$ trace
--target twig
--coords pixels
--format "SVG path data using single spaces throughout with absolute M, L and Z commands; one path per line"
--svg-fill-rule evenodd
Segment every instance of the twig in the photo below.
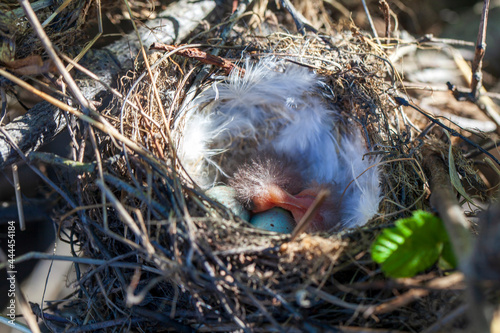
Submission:
M 35 12 L 45 8 L 53 5 L 54 1 L 52 0 L 41 0 L 31 3 L 31 6 Z M 24 14 L 23 8 L 17 8 L 13 10 L 7 13 L 18 18 L 20 18 L 25 15 Z
M 130 327 L 129 325 L 135 326 L 135 324 L 146 321 L 146 318 L 133 318 L 125 317 L 123 318 L 119 318 L 107 321 L 89 324 L 76 327 L 65 330 L 65 332 L 70 333 L 88 332 L 103 331 L 107 331 L 104 329 L 115 327 L 116 325 L 116 329 L 120 328 L 123 330 L 124 327 Z
M 374 314 L 378 314 L 389 313 L 397 309 L 407 305 L 417 300 L 426 296 L 434 289 L 449 289 L 449 287 L 462 282 L 463 278 L 463 274 L 453 274 L 451 275 L 435 279 L 426 284 L 427 289 L 411 289 L 403 294 L 387 302 L 375 306 L 371 306 L 367 307 L 368 309 L 364 312 L 364 316 L 368 317 Z
M 13 178 L 15 194 L 18 211 L 19 226 L 21 231 L 24 231 L 26 227 L 24 215 L 23 205 L 22 198 L 21 190 L 21 186 L 19 181 L 18 166 L 17 164 L 13 164 L 12 167 Z
M 141 231 L 133 219 L 122 204 L 104 183 L 100 178 L 96 183 L 116 210 L 121 218 L 121 219 L 141 241 L 142 244 L 149 255 L 152 255 L 155 251 L 147 235 Z
M 32 330 L 29 329 L 29 327 L 16 321 L 13 322 L 12 320 L 2 315 L 0 315 L 0 324 L 8 326 L 13 328 L 17 331 L 21 332 L 22 333 L 33 333 Z
M 125 191 L 131 196 L 140 200 L 144 202 L 149 202 L 153 211 L 153 212 L 158 219 L 164 218 L 168 218 L 170 213 L 165 204 L 162 204 L 156 200 L 152 200 L 148 201 L 147 195 L 141 189 L 134 187 L 126 182 L 123 181 L 109 174 L 104 174 L 104 178 L 107 183 L 112 185 L 121 191 Z M 160 214 L 160 216 L 156 216 Z M 159 214 L 155 213 L 158 212 Z
M 308 30 L 317 33 L 317 31 L 312 25 L 302 14 L 298 12 L 290 1 L 291 0 L 280 0 L 280 2 L 281 6 L 289 12 L 293 19 L 296 25 L 297 29 L 297 30 L 300 34 L 305 35 L 307 29 Z
M 382 46 L 378 35 L 375 27 L 370 13 L 366 3 L 366 0 L 362 0 L 363 7 L 369 23 L 371 29 L 374 37 L 379 46 Z
M 460 138 L 467 143 L 484 153 L 499 165 L 500 165 L 500 161 L 490 153 L 477 144 L 472 141 L 459 133 L 455 130 L 445 125 L 436 119 L 425 112 L 417 106 L 412 104 L 404 98 L 400 97 L 394 97 L 395 101 L 401 105 L 405 106 L 410 107 L 417 111 L 423 115 L 434 124 L 438 125 L 448 131 L 450 135 L 455 136 Z
M 85 110 L 89 109 L 89 104 L 78 87 L 70 74 L 66 69 L 63 63 L 57 55 L 57 53 L 39 21 L 28 0 L 19 0 L 20 4 L 24 10 L 27 18 L 33 27 L 34 31 L 38 36 L 41 42 L 50 58 L 54 63 L 59 72 L 63 77 L 66 83 L 75 97 L 83 108 Z
M 448 314 L 442 318 L 441 318 L 435 323 L 423 331 L 421 332 L 424 333 L 443 332 L 443 330 L 447 324 L 458 318 L 461 318 L 466 311 L 469 306 L 470 305 L 464 304 L 457 308 L 452 311 Z
M 391 25 L 390 7 L 386 0 L 381 0 L 379 1 L 380 7 L 384 15 L 385 25 L 386 23 L 386 29 L 385 33 L 386 43 L 390 43 Z
M 124 0 L 128 13 L 130 17 L 130 21 L 132 24 L 138 40 L 139 44 L 139 50 L 143 58 L 146 69 L 152 84 L 152 87 L 157 104 L 164 123 L 163 125 L 165 129 L 167 136 L 169 147 L 173 147 L 173 141 L 170 132 L 170 125 L 167 120 L 166 114 L 163 105 L 163 103 L 159 94 L 158 89 L 153 76 L 152 71 L 144 46 L 144 44 L 141 38 L 139 30 L 137 28 L 132 11 L 128 2 L 128 0 Z M 125 149 L 125 158 L 128 159 Z M 122 135 L 123 133 L 123 127 L 122 129 Z M 125 148 L 125 144 L 123 147 Z
M 42 145 L 48 142 L 64 129 L 67 123 L 65 118 L 60 110 L 45 102 L 38 104 L 23 116 L 18 118 L 6 125 L 2 127 L 10 136 L 21 150 L 26 154 L 37 149 Z M 4 136 L 0 134 L 0 168 L 4 168 L 20 159 L 16 151 L 12 149 L 8 139 Z
M 213 55 L 218 56 L 221 51 L 220 45 L 221 46 L 225 45 L 227 38 L 233 30 L 234 26 L 243 16 L 248 7 L 252 4 L 253 0 L 249 0 L 243 1 L 234 0 L 233 6 L 238 5 L 234 7 L 231 15 L 228 19 L 226 24 L 220 36 L 221 41 L 218 43 L 217 48 L 213 51 Z
M 487 151 L 492 149 L 497 148 L 500 146 L 500 140 L 496 140 L 498 141 L 490 141 L 486 142 L 483 146 L 480 147 L 484 150 L 488 150 Z M 474 149 L 463 154 L 464 157 L 470 159 L 472 159 L 482 154 L 483 153 L 482 150 L 476 149 Z
M 21 313 L 22 313 L 24 318 L 26 321 L 32 332 L 33 333 L 39 333 L 41 332 L 39 326 L 37 325 L 37 321 L 35 316 L 20 286 L 16 280 L 16 298 L 17 298 Z
M 470 318 L 473 322 L 475 332 L 489 332 L 489 326 L 484 311 L 484 303 L 480 297 L 476 293 L 477 289 L 471 264 L 471 260 L 473 252 L 474 240 L 469 230 L 469 224 L 456 197 L 455 191 L 452 184 L 448 170 L 440 156 L 430 150 L 424 153 L 423 165 L 429 178 L 431 193 L 431 204 L 438 212 L 444 223 L 453 247 L 454 252 L 457 258 L 459 267 L 465 275 L 470 306 Z
M 226 74 L 226 75 L 230 75 L 231 71 L 235 69 L 239 70 L 241 75 L 244 75 L 244 70 L 236 65 L 230 61 L 222 57 L 212 55 L 196 48 L 189 48 L 185 49 L 177 50 L 176 54 L 186 57 L 195 59 L 205 64 L 213 65 L 224 69 Z M 150 48 L 150 50 L 163 50 L 169 52 L 176 51 L 178 47 L 171 45 L 164 44 L 160 43 L 153 43 Z
M 101 154 L 95 137 L 95 133 L 92 127 L 88 126 L 87 129 L 89 133 L 89 137 L 91 142 L 94 149 L 95 160 L 97 167 L 97 169 L 100 180 L 104 183 L 103 171 L 102 164 Z M 106 197 L 102 190 L 101 193 L 102 215 L 104 229 L 108 229 L 108 218 L 106 202 Z
M 4 125 L 3 124 L 3 121 L 7 112 L 7 97 L 5 89 L 5 87 L 1 86 L 0 89 L 0 96 L 2 103 L 1 102 L 0 121 L 0 126 Z
M 373 307 L 361 304 L 349 303 L 337 297 L 327 293 L 323 291 L 313 287 L 307 287 L 307 292 L 308 292 L 329 303 L 340 307 L 346 309 L 354 311 L 365 311 Z
M 408 90 L 412 89 L 413 90 L 427 90 L 433 92 L 443 92 L 450 91 L 449 85 L 443 84 L 433 84 L 427 83 L 411 82 L 405 81 L 399 82 L 398 80 L 398 88 L 402 88 Z M 482 91 L 480 96 L 485 96 L 499 100 L 500 100 L 500 93 L 493 92 L 487 91 Z M 462 87 L 453 87 L 459 91 L 464 91 L 468 88 Z
M 321 207 L 323 203 L 330 194 L 330 191 L 326 189 L 321 189 L 309 208 L 308 209 L 295 228 L 292 234 L 291 238 L 289 242 L 293 242 L 301 233 L 305 231 L 308 226 L 313 219 L 316 213 Z
M 379 280 L 364 282 L 357 282 L 346 285 L 342 285 L 340 289 L 358 292 L 364 290 L 383 290 L 406 289 L 422 289 L 432 291 L 452 290 L 457 291 L 463 291 L 465 288 L 463 284 L 464 280 L 463 274 L 459 272 L 452 273 L 451 275 L 445 276 L 445 281 L 441 280 L 438 284 L 433 282 L 432 286 L 429 284 L 422 284 L 425 282 L 435 281 L 442 278 L 437 275 L 437 272 L 433 272 L 428 274 L 419 275 L 413 278 L 405 278 L 389 280 Z M 452 278 L 448 278 L 451 276 L 455 276 Z
M 473 42 L 455 39 L 447 38 L 438 38 L 433 36 L 433 34 L 426 34 L 415 41 L 419 44 L 432 43 L 437 43 L 451 45 L 468 46 L 472 47 L 475 45 Z
M 472 97 L 476 100 L 478 98 L 480 89 L 482 85 L 482 64 L 485 52 L 486 46 L 486 35 L 488 16 L 489 10 L 490 0 L 484 0 L 483 10 L 480 23 L 476 46 L 474 59 L 472 63 L 471 93 Z
M 85 172 L 93 172 L 96 168 L 96 162 L 88 163 L 82 163 L 56 155 L 51 153 L 41 152 L 31 152 L 28 156 L 29 162 L 36 161 L 41 161 L 48 164 L 63 168 L 68 169 L 74 172 L 84 173 Z
M 71 3 L 71 0 L 65 0 L 42 24 L 42 28 L 44 28 L 60 13 Z
M 153 311 L 145 309 L 141 307 L 133 307 L 133 312 L 143 318 L 147 318 L 150 320 L 157 321 L 163 324 L 163 328 L 167 330 L 169 328 L 176 332 L 195 332 L 195 330 L 188 326 L 186 326 L 172 319 L 168 316 L 163 313 Z
M 431 190 L 431 205 L 436 208 L 444 221 L 455 251 L 457 258 L 461 265 L 465 265 L 468 262 L 472 253 L 473 244 L 473 240 L 469 230 L 470 225 L 462 211 L 456 198 L 455 191 L 451 183 L 450 177 L 442 159 L 433 152 L 425 152 L 423 164 L 429 179 Z M 468 268 L 465 266 L 462 268 Z
M 19 155 L 36 174 L 50 186 L 65 199 L 72 208 L 76 208 L 76 205 L 72 199 L 60 188 L 46 176 L 37 168 L 30 163 L 27 157 L 19 148 L 13 139 L 7 131 L 0 125 L 0 132 L 6 137 L 7 141 L 11 144 L 14 151 L 19 154 Z
M 104 80 L 101 79 L 98 75 L 94 74 L 94 73 L 64 54 L 60 54 L 61 57 L 75 68 L 91 78 L 92 79 L 98 82 L 103 85 L 103 87 L 109 91 L 121 100 L 123 100 L 123 95 L 118 91 L 110 86 L 109 83 Z M 125 101 L 136 110 L 138 110 L 138 106 L 129 101 Z
M 131 96 L 141 81 L 145 78 L 148 73 L 144 71 L 134 82 L 130 87 L 127 94 L 124 98 L 124 102 L 128 102 Z M 153 69 L 160 65 L 164 59 L 165 59 L 179 51 L 194 46 L 192 45 L 186 45 L 176 48 L 176 49 L 165 54 L 156 62 L 150 67 Z M 124 133 L 124 116 L 126 104 L 123 103 L 120 109 L 120 133 Z M 164 131 L 162 127 L 160 127 L 158 123 L 151 119 L 148 119 L 151 121 L 157 126 L 162 136 L 167 143 L 170 139 Z M 172 150 L 173 156 L 176 156 L 176 151 Z M 126 156 L 127 160 L 129 158 Z
M 489 97 L 485 95 L 486 90 L 482 85 L 479 90 L 480 94 L 478 99 L 472 101 L 477 104 L 479 108 L 485 112 L 487 116 L 495 122 L 498 126 L 497 131 L 498 133 L 500 130 L 500 113 L 498 107 Z M 471 79 L 472 73 L 473 73 L 469 65 L 465 60 L 458 50 L 451 49 L 451 53 L 456 64 L 460 71 L 461 71 L 462 75 L 469 85 L 472 85 Z M 471 100 L 471 93 L 458 91 L 452 83 L 447 83 L 449 90 L 451 90 L 455 98 L 459 101 L 464 99 L 467 100 Z
M 66 256 L 55 255 L 47 253 L 39 252 L 30 252 L 23 255 L 16 257 L 16 263 L 18 264 L 30 260 L 47 260 L 66 261 L 76 263 L 108 267 L 116 267 L 127 268 L 131 269 L 140 268 L 145 271 L 160 275 L 164 274 L 164 272 L 160 270 L 145 265 L 141 265 L 137 263 L 127 262 L 121 262 L 115 261 L 115 258 L 108 260 L 89 258 Z M 6 263 L 0 263 L 0 269 L 6 268 Z

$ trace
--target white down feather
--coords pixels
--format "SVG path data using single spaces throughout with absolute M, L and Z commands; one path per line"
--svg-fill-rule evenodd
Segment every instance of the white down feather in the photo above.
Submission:
M 359 177 L 359 175 L 378 161 L 364 156 L 368 152 L 361 134 L 357 131 L 352 135 L 340 135 L 337 127 L 338 112 L 328 107 L 318 93 L 319 78 L 306 68 L 290 64 L 272 57 L 267 57 L 254 64 L 246 60 L 244 76 L 235 69 L 226 80 L 214 83 L 212 87 L 204 91 L 187 106 L 183 122 L 179 122 L 175 131 L 180 161 L 191 177 L 203 188 L 209 188 L 220 180 L 220 175 L 231 175 L 238 163 L 242 163 L 264 151 L 272 150 L 284 159 L 293 161 L 300 166 L 299 172 L 307 183 L 331 183 L 342 189 L 337 195 L 342 198 L 340 224 L 344 227 L 362 226 L 376 214 L 381 200 L 378 167 L 373 167 Z M 336 137 L 342 138 L 337 142 Z

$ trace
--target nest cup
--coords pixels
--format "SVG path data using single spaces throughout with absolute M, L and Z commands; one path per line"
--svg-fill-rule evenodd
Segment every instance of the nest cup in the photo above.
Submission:
M 153 72 L 155 82 L 141 81 L 129 95 L 138 108 L 123 104 L 120 117 L 114 123 L 123 133 L 149 150 L 153 154 L 146 156 L 122 154 L 117 162 L 105 164 L 105 185 L 98 188 L 89 180 L 85 205 L 98 203 L 102 191 L 119 198 L 124 211 L 108 209 L 103 217 L 103 209 L 89 208 L 87 224 L 64 223 L 74 234 L 85 257 L 100 258 L 112 261 L 116 258 L 138 264 L 133 268 L 105 267 L 106 274 L 97 276 L 90 270 L 79 279 L 80 300 L 68 300 L 67 305 L 77 312 L 76 318 L 85 318 L 88 312 L 103 321 L 122 317 L 121 311 L 107 304 L 111 300 L 126 310 L 134 325 L 145 331 L 154 331 L 166 325 L 177 331 L 278 331 L 282 330 L 303 331 L 341 325 L 400 328 L 402 320 L 411 319 L 413 329 L 420 330 L 434 320 L 434 316 L 414 314 L 418 307 L 433 307 L 426 299 L 413 307 L 402 308 L 373 317 L 374 304 L 390 299 L 393 295 L 387 291 L 344 287 L 353 284 L 360 286 L 376 279 L 375 268 L 367 253 L 379 224 L 388 222 L 386 217 L 403 215 L 401 207 L 425 207 L 423 179 L 414 161 L 382 162 L 381 188 L 383 196 L 392 193 L 391 200 L 382 200 L 377 217 L 365 227 L 339 233 L 303 234 L 291 243 L 289 236 L 256 229 L 232 214 L 228 208 L 211 200 L 192 178 L 181 163 L 176 149 L 179 125 L 189 113 L 188 104 L 225 72 L 221 69 L 208 67 L 194 60 L 178 56 L 163 60 L 160 53 L 153 53 L 150 60 L 162 62 Z M 335 108 L 345 131 L 359 131 L 370 150 L 378 152 L 380 161 L 395 160 L 401 157 L 418 156 L 418 148 L 409 144 L 409 133 L 396 126 L 399 115 L 391 96 L 396 93 L 394 74 L 377 47 L 355 29 L 329 37 L 310 35 L 306 37 L 278 33 L 263 37 L 248 34 L 228 41 L 221 56 L 236 63 L 248 57 L 252 61 L 269 56 L 307 67 L 319 77 L 326 102 Z M 121 154 L 108 137 L 101 137 L 105 158 Z M 90 309 L 80 306 L 85 297 L 92 305 Z M 452 296 L 445 305 L 451 307 L 458 301 Z M 155 88 L 159 93 L 161 105 L 156 101 Z M 122 81 L 136 82 L 133 75 Z M 100 223 L 106 219 L 107 228 Z

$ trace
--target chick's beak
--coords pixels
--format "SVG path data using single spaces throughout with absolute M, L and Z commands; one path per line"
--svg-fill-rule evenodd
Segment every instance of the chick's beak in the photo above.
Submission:
M 312 189 L 307 189 L 295 195 L 291 195 L 280 187 L 274 184 L 266 186 L 265 190 L 260 193 L 255 195 L 252 199 L 254 213 L 265 211 L 275 207 L 279 207 L 287 210 L 291 212 L 296 222 L 298 223 L 311 205 L 315 198 L 318 190 Z M 323 219 L 320 213 L 317 213 L 313 221 L 321 222 Z

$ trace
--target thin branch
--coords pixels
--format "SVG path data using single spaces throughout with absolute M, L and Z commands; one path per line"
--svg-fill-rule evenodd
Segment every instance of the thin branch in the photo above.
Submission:
M 330 194 L 330 191 L 326 189 L 321 189 L 309 208 L 308 208 L 306 212 L 297 225 L 293 231 L 290 242 L 292 242 L 301 234 L 305 231 L 315 216 L 317 212 L 321 207 L 323 203 Z
M 39 333 L 41 332 L 39 327 L 37 324 L 37 320 L 21 288 L 20 284 L 16 281 L 16 296 L 20 310 L 23 316 L 26 321 L 32 332 L 33 333 Z
M 20 181 L 19 182 L 18 165 L 13 163 L 12 168 L 13 179 L 16 201 L 16 202 L 18 210 L 18 214 L 19 226 L 21 231 L 24 231 L 26 227 L 24 214 L 22 197 Z
M 486 113 L 486 115 L 496 123 L 498 127 L 497 132 L 500 132 L 500 112 L 497 105 L 492 101 L 490 97 L 485 96 L 486 90 L 484 87 L 480 87 L 479 92 L 479 96 L 477 100 L 472 100 L 482 110 Z M 450 52 L 457 66 L 462 73 L 463 76 L 469 85 L 472 85 L 471 77 L 473 72 L 471 68 L 460 53 L 456 49 L 451 49 Z M 450 91 L 451 90 L 454 96 L 458 101 L 463 100 L 471 100 L 471 92 L 462 92 L 457 90 L 455 86 L 448 82 L 447 84 Z
M 484 0 L 484 4 L 481 19 L 476 46 L 474 59 L 472 63 L 471 95 L 472 95 L 474 99 L 477 99 L 482 85 L 482 64 L 486 48 L 486 35 L 488 16 L 489 10 L 490 0 Z
M 488 332 L 489 328 L 488 321 L 485 316 L 484 309 L 485 304 L 477 294 L 477 290 L 471 263 L 474 244 L 474 240 L 469 230 L 469 224 L 457 199 L 447 168 L 439 155 L 431 151 L 428 151 L 424 153 L 424 167 L 428 176 L 431 190 L 431 204 L 438 212 L 444 223 L 453 247 L 454 252 L 457 258 L 459 267 L 464 274 L 466 280 L 470 309 L 469 314 L 476 332 Z
M 391 21 L 390 8 L 388 3 L 384 0 L 379 0 L 380 7 L 384 15 L 385 25 L 385 37 L 387 41 L 387 43 L 390 43 L 391 33 Z
M 299 12 L 296 9 L 293 5 L 290 0 L 280 0 L 280 3 L 283 8 L 289 12 L 293 19 L 296 25 L 297 29 L 297 31 L 304 36 L 307 30 L 317 33 L 317 31 L 307 19 Z
M 370 13 L 366 3 L 366 0 L 362 0 L 363 7 L 369 23 L 371 29 L 374 37 L 379 46 L 381 46 L 381 43 L 375 27 Z
M 81 91 L 66 68 L 61 60 L 57 55 L 57 53 L 39 21 L 28 0 L 19 0 L 19 2 L 25 12 L 26 16 L 40 40 L 51 60 L 53 61 L 59 72 L 63 77 L 66 83 L 73 94 L 80 104 L 84 109 L 89 109 L 89 104 L 83 95 Z
M 224 58 L 219 56 L 215 56 L 206 52 L 202 51 L 197 48 L 190 48 L 179 50 L 178 51 L 176 46 L 159 43 L 154 43 L 150 46 L 150 50 L 161 50 L 169 52 L 175 51 L 178 55 L 185 57 L 196 59 L 205 64 L 213 65 L 219 67 L 223 68 L 227 76 L 235 69 L 240 70 L 240 75 L 244 75 L 244 69 L 236 65 L 232 62 Z
M 434 124 L 438 125 L 448 131 L 450 135 L 458 137 L 467 143 L 479 150 L 483 153 L 489 157 L 499 165 L 500 165 L 500 161 L 497 158 L 477 144 L 472 141 L 466 137 L 462 135 L 455 130 L 445 125 L 419 108 L 418 106 L 410 104 L 407 100 L 401 97 L 395 97 L 395 101 L 401 105 L 405 106 L 410 107 L 417 111 L 423 115 Z

